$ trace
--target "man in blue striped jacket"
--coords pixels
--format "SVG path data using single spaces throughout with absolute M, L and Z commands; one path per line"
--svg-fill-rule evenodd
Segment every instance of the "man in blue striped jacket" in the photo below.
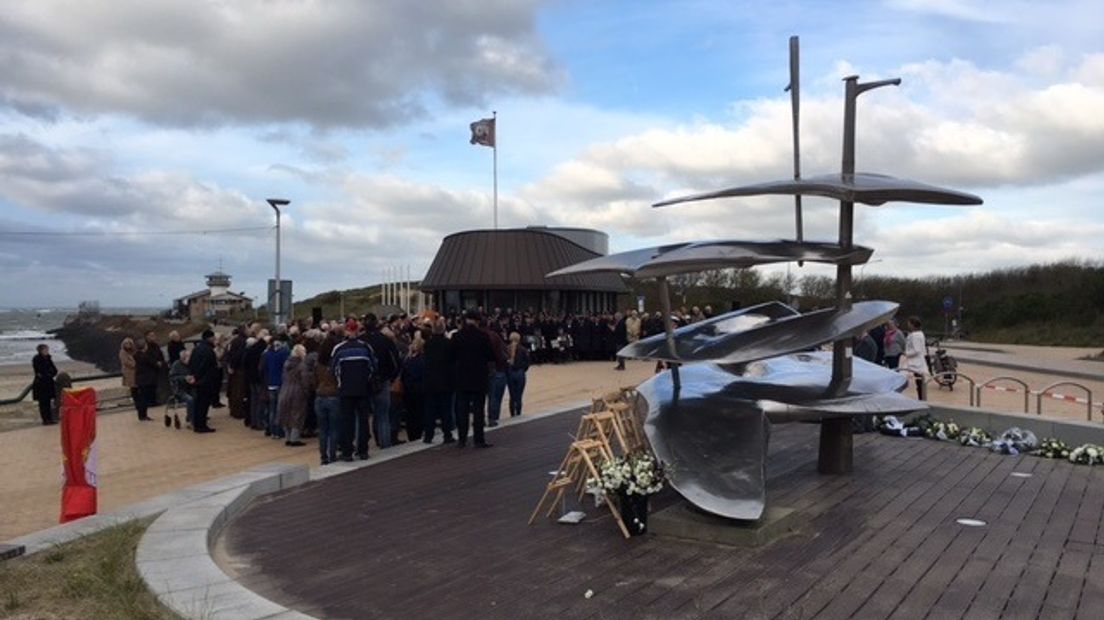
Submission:
M 335 347 L 332 354 L 331 367 L 338 382 L 338 394 L 340 398 L 341 424 L 338 440 L 339 459 L 352 462 L 355 436 L 356 456 L 363 460 L 368 459 L 369 425 L 369 413 L 371 408 L 372 380 L 377 371 L 377 362 L 372 348 L 359 338 L 360 327 L 356 319 L 349 319 L 345 325 L 345 341 Z

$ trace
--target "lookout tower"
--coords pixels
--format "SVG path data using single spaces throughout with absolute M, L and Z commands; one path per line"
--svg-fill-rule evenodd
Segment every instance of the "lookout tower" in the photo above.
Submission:
M 210 274 L 206 275 L 206 283 L 212 297 L 226 294 L 229 290 L 231 279 L 230 275 L 225 273 L 220 270 L 218 270 Z

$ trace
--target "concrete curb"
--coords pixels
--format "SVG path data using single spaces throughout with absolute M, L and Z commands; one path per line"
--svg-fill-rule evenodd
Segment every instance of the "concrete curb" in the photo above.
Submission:
M 211 547 L 225 525 L 256 497 L 305 483 L 309 480 L 308 466 L 275 463 L 257 467 L 240 474 L 236 481 L 242 483 L 230 486 L 230 481 L 208 484 L 212 494 L 165 510 L 146 531 L 139 542 L 135 559 L 138 573 L 146 585 L 162 604 L 184 618 L 259 620 L 311 620 L 309 616 L 288 609 L 260 596 L 239 584 L 216 564 L 211 555 Z

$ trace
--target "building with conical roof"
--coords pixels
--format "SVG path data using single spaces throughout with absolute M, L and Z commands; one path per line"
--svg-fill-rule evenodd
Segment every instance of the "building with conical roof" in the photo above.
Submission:
M 445 237 L 419 288 L 431 296 L 433 308 L 445 312 L 475 307 L 574 313 L 611 312 L 616 309 L 617 295 L 629 291 L 617 274 L 601 274 L 547 278 L 546 274 L 579 262 L 604 255 L 608 252 L 608 235 L 593 229 L 532 226 L 525 228 L 463 231 Z

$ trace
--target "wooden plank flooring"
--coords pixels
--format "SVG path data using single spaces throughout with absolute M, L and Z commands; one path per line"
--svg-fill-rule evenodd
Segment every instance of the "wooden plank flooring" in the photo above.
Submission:
M 225 529 L 222 541 L 228 560 L 248 587 L 287 606 L 324 618 L 1061 618 L 1104 618 L 1104 470 L 1028 457 L 1009 457 L 935 441 L 856 435 L 855 472 L 849 476 L 820 476 L 815 471 L 817 426 L 800 424 L 773 427 L 769 471 L 769 501 L 801 510 L 810 518 L 801 533 L 752 551 L 647 537 L 625 541 L 602 510 L 590 508 L 588 521 L 573 527 L 542 521 L 530 527 L 525 523 L 550 474 L 562 457 L 579 417 L 570 413 L 503 429 L 492 435 L 495 448 L 481 451 L 444 446 L 265 498 L 242 513 Z M 989 526 L 969 529 L 954 523 L 958 517 L 982 518 Z M 666 491 L 652 505 L 658 509 L 679 499 Z M 1027 478 L 1009 476 L 1014 471 L 1033 474 Z

